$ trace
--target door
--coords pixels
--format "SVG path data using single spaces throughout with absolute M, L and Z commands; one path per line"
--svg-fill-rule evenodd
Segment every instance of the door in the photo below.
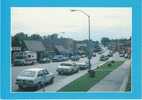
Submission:
M 44 76 L 43 70 L 42 70 L 38 72 L 38 82 L 40 85 L 44 85 L 45 83 L 45 74 Z
M 50 81 L 52 77 L 51 75 L 47 70 L 46 68 L 43 72 L 44 74 L 44 76 L 46 83 L 50 82 Z

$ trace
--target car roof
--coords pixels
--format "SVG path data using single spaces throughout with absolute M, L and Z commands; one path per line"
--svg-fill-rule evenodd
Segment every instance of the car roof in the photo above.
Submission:
M 66 63 L 60 63 L 63 64 L 69 64 L 73 65 L 75 63 L 68 62 L 64 62 Z
M 47 68 L 38 67 L 40 68 L 31 68 L 23 70 L 25 71 L 36 71 L 37 72 L 41 70 L 45 69 Z
M 75 64 L 87 64 L 84 62 L 78 62 Z

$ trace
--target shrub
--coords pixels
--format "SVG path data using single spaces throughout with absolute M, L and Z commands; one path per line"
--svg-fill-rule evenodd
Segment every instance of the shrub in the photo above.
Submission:
M 115 63 L 114 59 L 113 61 L 112 59 L 111 63 Z

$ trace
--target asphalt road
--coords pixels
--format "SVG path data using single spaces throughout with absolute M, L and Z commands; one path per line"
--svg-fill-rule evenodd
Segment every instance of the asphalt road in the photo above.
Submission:
M 51 72 L 55 74 L 55 78 L 54 82 L 56 82 L 66 79 L 64 78 L 68 78 L 68 76 L 64 75 L 58 75 L 56 71 L 57 67 L 62 63 L 64 62 L 50 62 L 52 63 L 38 64 L 38 63 L 33 65 L 27 66 L 12 66 L 12 82 L 11 80 L 12 84 L 12 91 L 20 91 L 15 83 L 17 75 L 22 71 L 25 69 L 30 68 L 47 67 L 45 68 L 47 68 L 49 72 Z M 99 60 L 99 59 L 101 55 L 99 54 L 97 54 L 97 56 L 92 58 L 91 61 L 92 68 L 95 67 L 97 67 L 95 66 L 104 62 Z M 124 58 L 121 58 L 117 55 L 119 54 L 114 54 L 113 58 L 109 58 L 112 59 L 117 59 L 119 60 Z M 84 62 L 88 60 L 87 58 L 82 58 L 78 61 L 76 62 Z M 108 52 L 108 50 L 107 50 L 102 54 L 107 54 Z M 66 62 L 73 62 L 70 60 L 68 61 L 63 61 Z M 81 73 L 81 71 L 78 72 Z M 74 73 L 77 74 L 79 73 Z

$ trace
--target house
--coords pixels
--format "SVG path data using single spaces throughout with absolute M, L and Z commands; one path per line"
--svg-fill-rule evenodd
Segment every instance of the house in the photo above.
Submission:
M 56 45 L 55 47 L 57 51 L 57 54 L 59 54 L 63 55 L 68 56 L 73 54 L 73 51 L 74 50 L 65 48 L 61 45 Z
M 17 52 L 19 52 L 23 49 L 21 47 L 17 46 L 13 46 L 11 52 L 12 60 L 11 58 L 13 64 L 15 57 L 16 59 L 16 55 L 17 57 L 19 53 Z
M 32 51 L 37 53 L 37 59 L 38 57 L 37 61 L 38 60 L 43 57 L 44 57 L 46 53 L 46 49 L 42 42 L 37 40 L 23 40 L 25 50 L 24 48 L 24 50 L 28 51 Z

